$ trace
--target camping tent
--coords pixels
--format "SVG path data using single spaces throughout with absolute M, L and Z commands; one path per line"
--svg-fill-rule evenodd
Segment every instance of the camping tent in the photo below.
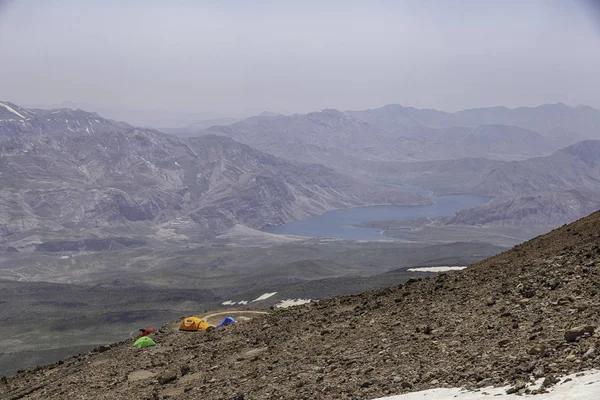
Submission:
M 187 331 L 191 331 L 204 330 L 208 329 L 211 326 L 207 322 L 198 317 L 188 317 L 183 320 L 179 328 L 179 330 Z
M 136 340 L 133 346 L 134 347 L 140 349 L 138 348 L 143 348 L 153 346 L 157 345 L 154 341 L 154 340 L 147 336 L 143 336 Z
M 236 322 L 233 317 L 228 317 L 230 316 L 226 317 L 216 326 L 219 327 L 224 326 L 232 324 Z
M 140 329 L 140 334 L 137 336 L 140 337 L 147 336 L 155 332 L 156 330 L 153 328 L 146 328 L 144 329 Z

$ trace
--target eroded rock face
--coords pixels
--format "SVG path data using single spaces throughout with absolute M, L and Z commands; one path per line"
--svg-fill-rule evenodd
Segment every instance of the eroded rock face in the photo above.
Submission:
M 84 391 L 91 399 L 149 398 L 168 387 L 174 399 L 201 397 L 212 398 L 284 399 L 315 398 L 329 400 L 356 397 L 368 399 L 437 387 L 457 387 L 478 388 L 491 385 L 510 386 L 509 392 L 527 393 L 532 379 L 543 379 L 543 388 L 556 384 L 562 375 L 600 367 L 600 358 L 596 350 L 600 323 L 598 289 L 600 281 L 600 237 L 597 232 L 600 221 L 600 212 L 461 271 L 444 274 L 428 279 L 415 279 L 406 285 L 354 295 L 329 299 L 283 310 L 273 310 L 271 314 L 245 322 L 196 334 L 167 331 L 155 337 L 158 346 L 140 351 L 131 350 L 131 341 L 115 345 L 103 353 L 95 352 L 44 368 L 32 369 L 7 379 L 0 389 L 1 399 L 37 385 L 44 388 L 28 394 L 30 399 L 71 398 Z M 127 378 L 140 369 L 160 376 L 171 371 L 166 385 L 151 377 L 139 382 L 126 382 Z

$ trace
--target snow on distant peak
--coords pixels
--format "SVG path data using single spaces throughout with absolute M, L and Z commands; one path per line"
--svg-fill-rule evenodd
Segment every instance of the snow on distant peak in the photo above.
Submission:
M 270 293 L 265 293 L 257 298 L 251 301 L 253 302 L 262 301 L 260 300 L 265 300 L 277 294 L 277 292 L 274 292 Z
M 26 119 L 26 117 L 21 114 L 8 105 L 1 102 L 0 101 L 0 106 L 5 108 L 8 111 L 18 116 L 23 119 Z

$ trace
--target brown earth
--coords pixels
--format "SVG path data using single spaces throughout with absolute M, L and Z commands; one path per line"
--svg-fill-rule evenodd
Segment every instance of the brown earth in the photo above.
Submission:
M 514 384 L 517 390 L 532 379 L 544 377 L 550 385 L 556 376 L 599 367 L 598 337 L 600 326 L 600 212 L 595 214 L 459 272 L 440 275 L 393 288 L 334 298 L 285 310 L 277 310 L 246 322 L 205 332 L 187 333 L 164 330 L 155 336 L 157 347 L 135 350 L 128 341 L 74 357 L 61 363 L 28 370 L 0 382 L 0 399 L 184 399 L 195 398 L 218 399 L 366 399 L 435 387 L 482 387 L 490 385 Z

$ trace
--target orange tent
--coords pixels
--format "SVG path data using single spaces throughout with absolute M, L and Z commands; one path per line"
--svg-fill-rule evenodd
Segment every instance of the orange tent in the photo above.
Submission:
M 188 317 L 183 320 L 178 330 L 188 331 L 192 331 L 205 330 L 211 326 L 205 321 L 198 317 Z

